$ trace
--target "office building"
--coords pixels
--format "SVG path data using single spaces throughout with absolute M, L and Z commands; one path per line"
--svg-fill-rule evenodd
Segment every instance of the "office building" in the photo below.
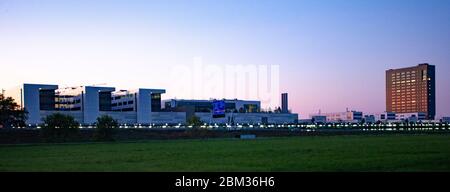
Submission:
M 348 110 L 345 112 L 339 112 L 325 113 L 315 114 L 311 114 L 310 117 L 314 117 L 325 116 L 326 118 L 326 122 L 337 123 L 343 122 L 352 123 L 357 123 L 362 121 L 363 117 L 363 113 L 358 111 L 348 111 Z
M 368 123 L 368 124 L 372 123 L 376 123 L 376 119 L 375 115 L 364 115 L 364 116 L 363 120 L 364 118 L 364 123 Z
M 225 107 L 225 114 L 223 118 L 214 118 L 212 112 L 214 100 L 196 100 L 174 99 L 163 101 L 164 107 L 163 111 L 186 112 L 186 116 L 188 119 L 194 116 L 199 117 L 201 121 L 206 123 L 223 124 L 245 123 L 250 124 L 255 124 L 259 123 L 268 124 L 282 124 L 295 123 L 298 119 L 298 114 L 288 113 L 261 113 L 261 102 L 259 101 L 242 100 L 234 99 L 224 99 Z
M 166 91 L 162 89 L 148 89 L 126 90 L 116 91 L 114 87 L 82 86 L 59 88 L 59 85 L 31 84 L 24 84 L 7 92 L 7 95 L 12 97 L 17 101 L 19 101 L 19 105 L 28 111 L 28 115 L 27 124 L 35 125 L 42 123 L 42 119 L 49 115 L 57 112 L 73 116 L 80 124 L 91 124 L 95 123 L 97 118 L 102 115 L 109 115 L 116 119 L 121 123 L 126 124 L 143 124 L 160 123 L 161 121 L 174 123 L 185 121 L 184 112 L 182 115 L 173 113 L 158 114 L 161 110 L 161 95 Z
M 425 113 L 426 119 L 431 120 L 435 118 L 436 111 L 435 86 L 435 66 L 424 63 L 417 66 L 398 69 L 391 69 L 386 71 L 386 111 L 396 113 L 417 113 L 421 112 Z
M 406 121 L 413 122 L 426 120 L 426 114 L 423 112 L 417 112 L 415 113 L 400 113 L 396 114 L 396 120 Z
M 322 124 L 327 122 L 327 117 L 322 115 L 311 115 L 311 123 L 322 123 Z
M 441 121 L 442 119 L 442 122 L 446 123 L 450 123 L 450 117 L 442 117 Z
M 386 112 L 382 113 L 376 114 L 374 115 L 375 117 L 375 119 L 378 123 L 378 121 L 383 122 L 393 121 L 396 120 L 396 114 L 392 112 Z
M 164 111 L 188 111 L 190 110 L 196 112 L 212 112 L 212 109 L 214 100 L 194 100 L 176 99 L 164 100 Z M 260 101 L 239 100 L 237 99 L 229 100 L 231 99 L 224 99 L 225 107 L 225 112 L 232 113 L 230 112 L 237 113 L 255 113 L 260 112 L 261 106 Z

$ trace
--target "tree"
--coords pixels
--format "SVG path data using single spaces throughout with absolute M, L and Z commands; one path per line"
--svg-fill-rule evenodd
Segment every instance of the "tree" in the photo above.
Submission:
M 0 96 L 0 123 L 1 127 L 9 128 L 13 126 L 18 127 L 23 127 L 26 125 L 25 122 L 27 118 L 27 114 L 26 110 L 21 109 L 19 105 L 15 102 L 13 98 L 9 97 L 4 97 L 1 93 Z
M 48 116 L 43 119 L 44 123 L 41 129 L 41 136 L 47 141 L 53 142 L 56 141 L 61 141 L 63 142 L 68 141 L 73 138 L 77 136 L 79 132 L 79 124 L 72 116 L 66 115 L 59 113 L 55 113 Z
M 194 115 L 195 116 L 190 117 L 187 121 L 187 124 L 191 126 L 199 126 L 203 124 L 203 123 L 199 117 Z
M 362 124 L 366 123 L 366 119 L 364 118 L 362 118 L 360 122 L 360 124 Z
M 281 113 L 281 108 L 279 107 L 277 107 L 274 112 L 275 113 Z
M 119 125 L 117 121 L 110 116 L 106 115 L 104 115 L 102 116 L 97 118 L 96 127 L 96 129 L 94 135 L 95 140 L 100 141 L 114 141 L 114 134 Z

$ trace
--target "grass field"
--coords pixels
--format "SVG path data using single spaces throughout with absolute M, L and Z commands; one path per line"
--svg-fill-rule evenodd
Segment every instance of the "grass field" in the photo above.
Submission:
M 0 171 L 450 171 L 450 135 L 375 135 L 373 136 L 327 136 L 272 138 L 265 138 L 253 140 L 221 139 L 203 140 L 187 140 L 147 141 L 131 143 L 100 143 L 66 144 L 16 145 L 0 146 Z

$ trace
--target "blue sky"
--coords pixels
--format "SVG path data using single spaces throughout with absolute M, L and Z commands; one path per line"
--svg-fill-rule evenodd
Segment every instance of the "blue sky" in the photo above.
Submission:
M 438 116 L 450 114 L 450 0 L 310 0 L 280 1 L 220 0 L 214 1 L 200 0 L 136 1 L 100 0 L 62 1 L 0 0 L 0 64 L 7 73 L 0 76 L 0 88 L 7 88 L 25 82 L 71 85 L 104 83 L 125 88 L 142 86 L 147 87 L 168 88 L 166 97 L 188 97 L 181 91 L 170 88 L 173 81 L 166 78 L 168 66 L 181 65 L 191 66 L 193 57 L 202 57 L 204 63 L 219 65 L 280 65 L 280 90 L 290 94 L 290 108 L 299 113 L 301 118 L 318 111 L 342 111 L 347 108 L 371 112 L 381 112 L 385 110 L 385 69 L 410 66 L 426 62 L 437 66 L 437 108 Z

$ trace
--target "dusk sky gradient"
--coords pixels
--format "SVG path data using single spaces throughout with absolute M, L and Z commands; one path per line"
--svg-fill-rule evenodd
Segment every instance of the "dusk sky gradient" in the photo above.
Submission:
M 71 86 L 103 83 L 121 88 L 139 87 L 166 88 L 168 93 L 162 99 L 184 96 L 182 92 L 170 88 L 170 84 L 181 84 L 181 80 L 166 78 L 168 67 L 175 65 L 192 65 L 193 57 L 202 57 L 205 64 L 224 65 L 280 65 L 280 91 L 289 93 L 289 105 L 292 110 L 300 114 L 300 118 L 306 118 L 310 113 L 343 111 L 347 108 L 373 113 L 385 112 L 385 69 L 406 67 L 424 63 L 436 64 L 437 117 L 450 116 L 450 0 L 297 0 L 289 1 L 245 0 L 145 0 L 140 1 L 94 0 L 0 0 L 0 88 L 6 89 L 24 83 L 47 83 Z

